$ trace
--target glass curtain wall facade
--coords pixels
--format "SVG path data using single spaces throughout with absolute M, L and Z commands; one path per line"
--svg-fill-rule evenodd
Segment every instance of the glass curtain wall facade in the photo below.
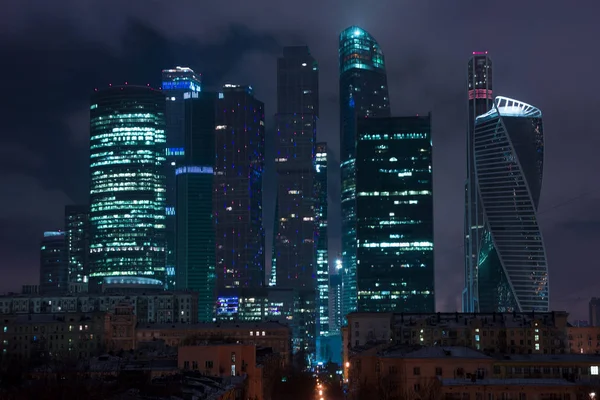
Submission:
M 180 290 L 190 290 L 198 293 L 198 321 L 212 322 L 215 314 L 216 288 L 215 245 L 215 230 L 213 216 L 213 173 L 215 161 L 215 135 L 217 94 L 206 92 L 199 93 L 194 92 L 184 101 L 185 109 L 185 121 L 184 125 L 185 137 L 185 156 L 177 163 L 176 176 L 177 209 L 176 218 L 176 287 Z
M 474 139 L 476 173 L 486 224 L 484 230 L 479 259 L 479 303 L 481 312 L 549 312 L 549 293 L 548 270 L 543 239 L 537 220 L 537 214 L 543 175 L 544 141 L 541 111 L 531 105 L 504 97 L 496 97 L 493 109 L 477 118 Z
M 318 65 L 306 45 L 283 48 L 283 57 L 278 58 L 277 69 L 278 90 L 277 95 L 277 111 L 275 118 L 277 133 L 275 145 L 275 161 L 277 176 L 277 218 L 274 237 L 274 257 L 276 264 L 275 287 L 296 290 L 302 306 L 296 308 L 297 312 L 302 314 L 295 317 L 298 326 L 297 335 L 293 338 L 295 351 L 301 350 L 314 355 L 316 329 L 315 301 L 317 301 L 316 254 L 317 223 L 315 189 L 315 159 L 316 131 L 319 107 L 318 100 Z
M 316 223 L 318 224 L 316 250 L 317 254 L 316 261 L 317 285 L 317 361 L 328 362 L 329 347 L 327 338 L 330 333 L 329 306 L 329 283 L 328 238 L 327 220 L 328 204 L 327 166 L 328 150 L 326 143 L 316 143 L 316 149 L 315 170 L 316 202 Z
M 468 95 L 467 159 L 467 179 L 465 185 L 464 244 L 465 258 L 465 280 L 462 301 L 463 312 L 473 313 L 479 311 L 477 276 L 480 247 L 485 223 L 482 206 L 477 185 L 474 156 L 474 143 L 475 121 L 478 115 L 484 114 L 493 107 L 493 97 L 492 62 L 486 52 L 474 52 L 468 63 L 467 87 Z
M 65 234 L 68 268 L 68 281 L 75 283 L 88 283 L 89 275 L 89 264 L 88 260 L 89 248 L 89 207 L 81 205 L 69 205 L 65 207 Z
M 264 163 L 264 144 L 265 140 L 264 119 L 264 104 L 254 97 L 252 87 L 226 84 L 218 95 L 215 139 L 216 143 L 216 154 L 214 182 L 213 205 L 216 234 L 216 250 L 217 284 L 218 290 L 234 288 L 258 288 L 265 286 L 265 239 L 262 218 L 262 182 Z
M 357 266 L 356 253 L 356 178 L 355 174 L 356 144 L 356 120 L 368 117 L 390 117 L 390 111 L 384 55 L 379 45 L 368 32 L 353 25 L 342 32 L 339 39 L 339 59 L 340 129 L 341 185 L 342 235 L 342 259 L 345 270 L 343 276 L 343 315 L 357 310 L 357 301 L 356 270 Z
M 430 115 L 413 117 L 371 118 L 359 120 L 356 165 L 357 267 L 358 311 L 363 312 L 396 312 L 431 313 L 435 310 L 434 287 L 434 251 L 431 122 Z
M 150 285 L 157 288 L 163 286 L 165 278 L 165 177 L 164 173 L 165 151 L 165 97 L 163 93 L 149 87 L 127 85 L 115 86 L 94 93 L 91 100 L 90 185 L 90 290 L 98 289 L 98 284 Z
M 166 182 L 166 229 L 165 233 L 166 243 L 166 277 L 165 288 L 173 291 L 175 282 L 175 265 L 176 209 L 176 178 L 175 171 L 184 154 L 185 131 L 185 111 L 184 100 L 201 91 L 201 75 L 196 73 L 189 67 L 178 67 L 162 70 L 162 89 L 166 97 L 166 109 L 165 113 L 166 129 L 166 148 L 165 152 L 166 158 L 165 168 Z
M 40 280 L 39 291 L 41 295 L 65 295 L 68 291 L 68 273 L 67 252 L 65 232 L 61 231 L 46 231 L 41 241 L 40 252 Z
M 318 311 L 317 315 L 318 321 L 318 327 L 317 331 L 319 335 L 327 335 L 330 329 L 329 322 L 329 275 L 328 248 L 328 239 L 327 218 L 328 206 L 327 163 L 328 149 L 326 143 L 316 143 L 315 179 L 316 191 L 316 221 L 318 225 L 317 248 L 317 261 L 316 259 L 317 271 Z

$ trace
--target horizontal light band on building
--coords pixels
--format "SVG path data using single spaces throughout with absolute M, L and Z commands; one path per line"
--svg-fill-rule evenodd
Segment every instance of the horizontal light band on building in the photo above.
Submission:
M 213 167 L 209 166 L 185 166 L 183 167 L 177 168 L 175 172 L 177 174 L 175 175 L 186 174 L 213 174 Z
M 174 81 L 162 81 L 162 90 L 191 90 L 195 92 L 201 92 L 201 86 L 195 82 L 187 80 L 178 80 Z

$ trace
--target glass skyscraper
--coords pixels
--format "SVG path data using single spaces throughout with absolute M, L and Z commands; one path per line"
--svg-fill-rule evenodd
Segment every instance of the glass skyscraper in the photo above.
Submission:
M 434 287 L 434 250 L 431 121 L 430 115 L 386 118 L 366 118 L 358 121 L 358 135 L 356 163 L 356 211 L 357 219 L 356 228 L 357 246 L 356 269 L 358 296 L 358 312 L 410 312 L 431 313 L 435 311 Z
M 531 105 L 504 97 L 495 97 L 493 109 L 476 118 L 474 139 L 475 167 L 485 222 L 478 263 L 479 306 L 480 312 L 549 312 L 549 294 L 548 271 L 544 243 L 537 219 L 537 214 L 543 175 L 544 141 L 541 111 Z
M 216 268 L 218 289 L 245 288 L 260 288 L 265 286 L 265 239 L 262 214 L 262 180 L 263 176 L 265 132 L 264 125 L 264 104 L 255 98 L 251 86 L 226 84 L 218 95 L 215 138 L 216 144 L 216 160 L 214 172 L 214 184 L 213 205 L 216 234 Z
M 343 314 L 345 315 L 356 310 L 357 304 L 356 270 L 357 266 L 356 253 L 356 186 L 355 167 L 357 134 L 356 129 L 357 120 L 367 117 L 390 117 L 390 109 L 384 55 L 379 45 L 369 33 L 353 25 L 342 32 L 339 39 L 339 57 L 340 133 L 342 233 L 342 256 L 344 268 L 343 281 Z
M 318 225 L 316 270 L 317 274 L 317 290 L 318 294 L 317 305 L 317 314 L 318 322 L 317 331 L 319 335 L 327 335 L 330 329 L 329 324 L 329 275 L 328 248 L 328 225 L 327 220 L 328 206 L 327 163 L 328 149 L 326 143 L 316 143 L 315 177 L 316 193 L 316 221 Z
M 162 92 L 143 86 L 124 85 L 112 87 L 95 92 L 91 97 L 90 157 L 90 291 L 98 290 L 98 284 L 158 288 L 162 288 L 165 280 L 165 178 L 164 173 L 165 151 L 165 97 Z
M 165 165 L 166 185 L 166 229 L 165 233 L 166 243 L 166 268 L 167 278 L 165 284 L 166 289 L 172 290 L 175 282 L 175 258 L 176 192 L 176 180 L 175 171 L 178 162 L 184 157 L 185 127 L 185 111 L 184 100 L 201 91 L 201 75 L 196 73 L 189 67 L 179 67 L 162 70 L 162 90 L 166 97 L 165 119 L 166 123 L 166 161 Z
M 88 260 L 89 250 L 89 207 L 81 205 L 69 205 L 65 207 L 65 235 L 67 256 L 68 268 L 68 281 L 76 283 L 88 283 L 89 275 L 89 264 Z
M 67 251 L 65 236 L 65 231 L 46 231 L 41 241 L 40 252 L 40 279 L 39 292 L 43 295 L 65 295 L 68 291 L 68 274 Z
M 477 184 L 474 156 L 474 143 L 475 121 L 478 115 L 484 114 L 493 107 L 492 76 L 492 62 L 486 52 L 474 52 L 468 63 L 467 85 L 468 101 L 467 152 L 467 176 L 465 187 L 464 242 L 465 266 L 465 280 L 462 298 L 463 312 L 479 312 L 477 277 L 479 253 L 484 224 L 484 217 Z
M 326 362 L 328 359 L 328 342 L 325 338 L 329 336 L 330 332 L 329 299 L 329 280 L 328 243 L 328 225 L 327 221 L 328 203 L 327 167 L 328 149 L 326 143 L 316 143 L 315 172 L 316 215 L 317 231 L 316 256 L 317 292 L 316 316 L 317 320 L 317 360 Z
M 294 338 L 294 348 L 313 355 L 317 330 L 316 319 L 317 283 L 316 256 L 317 223 L 315 189 L 315 161 L 316 129 L 319 109 L 318 66 L 306 45 L 283 48 L 283 57 L 278 58 L 277 69 L 277 111 L 275 118 L 277 133 L 275 144 L 275 162 L 277 174 L 277 213 L 274 237 L 275 281 L 277 288 L 293 289 L 297 294 L 301 306 L 296 307 Z
M 176 176 L 177 208 L 176 219 L 176 287 L 180 290 L 191 290 L 198 293 L 198 321 L 213 321 L 216 295 L 215 256 L 215 231 L 213 217 L 213 173 L 215 158 L 216 93 L 204 92 L 200 93 L 192 92 L 190 97 L 184 101 L 185 109 L 185 121 L 184 125 L 185 137 L 185 154 L 177 163 Z

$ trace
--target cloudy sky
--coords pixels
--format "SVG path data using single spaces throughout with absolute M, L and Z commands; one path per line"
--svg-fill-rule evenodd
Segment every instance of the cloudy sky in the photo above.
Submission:
M 598 50 L 600 2 L 596 0 L 561 1 L 557 0 L 498 1 L 444 0 L 302 0 L 209 1 L 103 0 L 6 0 L 0 14 L 0 76 L 4 76 L 0 108 L 0 264 L 0 292 L 19 289 L 22 283 L 38 283 L 39 239 L 43 231 L 62 227 L 64 205 L 87 202 L 89 95 L 94 88 L 126 82 L 159 85 L 161 69 L 178 65 L 190 66 L 202 75 L 208 89 L 227 82 L 253 85 L 257 97 L 266 102 L 268 146 L 271 142 L 276 90 L 276 59 L 285 45 L 308 45 L 320 64 L 321 116 L 318 137 L 330 143 L 335 161 L 339 159 L 337 48 L 339 32 L 350 25 L 360 25 L 378 40 L 386 56 L 392 111 L 395 116 L 433 112 L 436 273 L 437 306 L 441 312 L 458 309 L 463 277 L 462 245 L 463 183 L 465 178 L 466 64 L 472 50 L 488 50 L 494 61 L 494 92 L 538 106 L 544 113 L 546 153 L 540 220 L 545 237 L 550 271 L 552 309 L 569 310 L 574 318 L 587 318 L 587 300 L 600 294 L 597 247 L 600 242 L 600 193 L 598 185 L 600 130 L 594 120 L 600 101 L 600 85 L 597 78 L 600 55 Z M 339 252 L 339 168 L 330 168 L 331 251 Z M 266 187 L 265 227 L 272 227 L 273 189 Z M 273 176 L 272 161 L 267 162 L 267 175 Z

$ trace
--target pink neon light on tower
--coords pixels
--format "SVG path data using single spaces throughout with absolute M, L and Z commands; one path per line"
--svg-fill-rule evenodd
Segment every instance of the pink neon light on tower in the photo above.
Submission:
M 471 53 L 474 55 L 487 55 L 488 53 L 488 51 L 478 52 L 475 51 Z

